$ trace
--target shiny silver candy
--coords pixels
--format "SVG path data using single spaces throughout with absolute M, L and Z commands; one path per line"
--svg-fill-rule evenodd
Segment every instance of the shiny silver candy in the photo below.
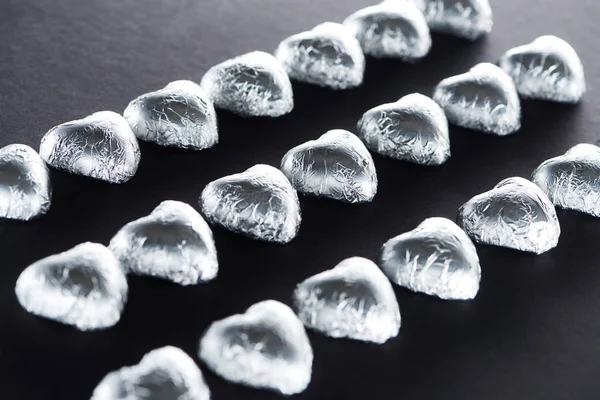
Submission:
M 254 51 L 223 62 L 213 67 L 203 76 L 200 85 L 213 102 L 215 107 L 226 110 L 244 117 L 279 117 L 292 111 L 294 105 L 292 87 L 288 75 L 279 61 L 270 54 L 259 51 Z
M 388 0 L 377 5 L 364 8 L 349 16 L 343 23 L 359 41 L 365 54 L 378 58 L 398 58 L 408 61 L 416 61 L 427 55 L 431 47 L 431 37 L 427 23 L 422 13 L 414 5 L 407 1 L 397 0 Z
M 201 88 L 194 82 L 183 80 L 179 80 L 170 83 L 162 89 L 142 95 L 130 102 L 123 114 L 136 136 L 140 140 L 153 142 L 162 146 L 185 148 L 195 150 L 200 150 L 212 147 L 218 142 L 218 133 L 216 112 L 211 101 Z
M 50 207 L 52 191 L 48 168 L 37 152 L 30 147 L 22 144 L 11 144 L 0 149 L 0 218 L 27 220 L 38 217 L 46 213 Z
M 311 380 L 313 355 L 311 346 L 302 323 L 288 306 L 276 301 L 270 300 L 255 304 L 243 314 L 237 314 L 213 323 L 201 338 L 199 349 L 199 357 L 214 373 L 229 381 L 252 387 L 269 389 L 287 395 L 299 393 L 305 390 Z
M 554 206 L 543 191 L 533 183 L 523 178 L 515 177 L 503 180 L 494 189 L 476 196 L 463 205 L 459 210 L 458 223 L 472 238 L 478 242 L 491 245 L 506 247 L 537 254 L 541 254 L 557 246 L 561 230 Z
M 303 82 L 331 88 L 337 90 L 349 89 L 362 84 L 365 67 L 365 58 L 360 44 L 350 31 L 340 24 L 328 22 L 319 25 L 312 30 L 294 35 L 282 41 L 274 54 L 281 62 L 291 78 Z
M 453 222 L 445 218 L 427 218 L 413 230 L 393 238 L 385 243 L 379 253 L 378 264 L 392 282 L 416 292 L 420 292 L 450 300 L 464 300 L 473 299 L 478 292 L 481 276 L 481 270 L 477 253 L 474 245 L 465 232 Z
M 203 191 L 199 201 L 202 212 L 211 223 L 220 225 L 234 232 L 243 234 L 255 239 L 285 244 L 291 241 L 297 234 L 300 226 L 301 216 L 299 201 L 296 191 L 285 176 L 277 169 L 271 166 L 259 164 L 252 167 L 244 172 L 224 177 L 209 183 Z
M 57 169 L 106 181 L 112 183 L 122 183 L 131 179 L 137 170 L 140 159 L 140 150 L 137 140 L 128 123 L 122 116 L 111 111 L 101 111 L 79 120 L 68 122 L 57 126 L 48 131 L 42 139 L 40 146 L 40 156 L 47 163 Z
M 187 354 L 177 347 L 167 346 L 148 352 L 137 365 L 122 368 L 107 374 L 94 391 L 91 400 L 210 400 L 210 391 L 204 381 L 201 371 L 195 363 Z
M 128 286 L 125 276 L 118 261 L 110 250 L 100 244 L 87 242 L 79 245 L 65 252 L 47 257 L 36 262 L 25 269 L 18 278 L 15 291 L 20 305 L 30 313 L 76 327 L 82 331 L 111 327 L 119 321 L 124 304 L 127 300 Z
M 590 214 L 596 217 L 600 217 L 600 147 L 589 144 L 579 144 L 570 149 L 566 154 L 544 161 L 533 173 L 532 179 L 548 196 L 554 205 L 561 208 L 579 211 Z
M 281 169 L 297 190 L 307 194 L 326 197 L 350 203 L 363 203 L 372 201 L 377 191 L 377 176 L 373 160 L 367 149 L 357 136 L 345 130 L 337 129 L 323 134 L 320 138 L 304 143 L 289 150 L 284 156 L 281 163 Z
M 523 97 L 567 103 L 578 103 L 586 91 L 586 84 L 583 66 L 577 53 L 567 42 L 555 36 L 548 35 L 539 37 L 529 44 L 514 48 L 505 53 L 500 60 L 499 65 L 504 70 L 513 78 L 519 93 Z
M 360 120 L 357 126 L 358 135 L 370 150 L 385 156 L 414 163 L 425 165 L 441 165 L 451 156 L 448 123 L 444 111 L 432 99 L 417 93 L 405 96 L 395 103 L 384 104 L 367 111 Z
M 438 84 L 435 90 L 433 98 L 444 110 L 449 121 L 456 125 L 501 136 L 512 134 L 521 128 L 521 107 L 517 91 L 511 77 L 498 67 L 489 63 L 481 63 L 472 68 L 469 72 L 445 79 Z
M 471 40 L 475 40 L 491 31 L 493 26 L 493 17 L 491 8 L 488 0 L 411 0 L 424 14 L 431 30 L 456 36 L 465 38 Z
M 164 201 L 155 208 L 150 215 L 141 218 L 126 225 L 111 239 L 109 247 L 120 261 L 125 270 L 136 274 L 153 276 L 169 280 L 184 285 L 190 285 L 208 281 L 216 277 L 218 270 L 217 254 L 211 229 L 198 212 L 189 205 L 178 201 Z
M 401 323 L 400 310 L 393 290 L 389 281 L 372 261 L 358 256 L 344 260 L 332 269 L 313 276 L 298 285 L 294 293 L 294 303 L 298 316 L 306 326 L 334 338 L 347 338 L 378 343 L 383 343 L 389 339 L 398 335 Z

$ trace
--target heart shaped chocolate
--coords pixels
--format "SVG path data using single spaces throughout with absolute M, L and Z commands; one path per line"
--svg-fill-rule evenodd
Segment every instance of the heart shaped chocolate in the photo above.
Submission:
M 195 363 L 187 354 L 177 347 L 167 346 L 148 352 L 137 365 L 122 368 L 107 374 L 94 391 L 91 400 L 202 400 L 210 400 L 210 391 L 203 378 L 201 371 Z
M 567 103 L 576 103 L 580 101 L 586 90 L 586 84 L 583 66 L 577 53 L 569 43 L 555 36 L 548 35 L 539 37 L 529 44 L 511 49 L 502 56 L 499 63 L 500 67 L 512 77 L 519 93 L 524 97 Z
M 491 8 L 488 0 L 411 0 L 423 13 L 428 23 L 431 30 L 456 36 L 471 40 L 475 40 L 491 31 L 493 26 L 493 17 Z
M 431 47 L 431 37 L 427 23 L 422 13 L 411 3 L 398 0 L 388 0 L 379 4 L 361 9 L 348 17 L 342 24 L 358 39 L 365 54 L 378 58 L 399 58 L 409 62 L 418 60 L 427 55 Z
M 282 172 L 272 166 L 259 164 L 254 166 L 243 172 L 218 179 L 208 184 L 201 194 L 199 202 L 202 212 L 211 223 L 220 225 L 234 232 L 241 233 L 256 239 L 284 244 L 289 242 L 297 235 L 301 220 L 300 206 L 296 191 Z
M 320 138 L 304 143 L 289 150 L 284 156 L 281 163 L 281 169 L 296 189 L 301 192 L 313 195 L 326 197 L 350 203 L 363 203 L 372 201 L 377 191 L 377 176 L 373 160 L 367 149 L 357 136 L 345 130 L 337 129 L 323 134 Z
M 114 183 L 122 183 L 131 179 L 137 171 L 140 158 L 140 150 L 137 140 L 128 123 L 121 115 L 110 111 L 101 111 L 79 120 L 64 123 L 53 128 L 45 134 L 41 141 L 40 148 L 40 156 L 47 163 L 57 169 Z
M 45 214 L 50 207 L 52 191 L 48 168 L 37 152 L 30 147 L 22 144 L 11 144 L 0 149 L 0 217 L 5 218 L 23 220 L 29 220 Z
M 543 253 L 557 246 L 560 234 L 560 227 L 554 207 L 544 192 L 533 183 L 523 178 L 514 177 L 503 180 L 491 190 L 474 197 L 462 206 L 459 210 L 458 223 L 468 235 L 478 242 L 498 246 L 506 247 L 538 254 Z
M 417 93 L 405 96 L 395 103 L 384 104 L 367 111 L 360 120 L 357 126 L 358 135 L 370 150 L 388 157 L 424 165 L 439 165 L 445 163 L 450 156 L 450 146 L 448 122 L 442 109 L 432 99 Z
M 498 67 L 489 63 L 481 63 L 472 68 L 469 72 L 445 79 L 438 84 L 435 90 L 433 98 L 444 110 L 449 121 L 454 124 L 460 126 L 502 136 L 514 133 L 521 127 L 521 107 L 517 91 L 511 77 Z
M 297 313 L 304 325 L 334 338 L 347 338 L 378 343 L 383 343 L 389 339 L 398 335 L 401 323 L 400 310 L 391 284 L 378 267 L 370 260 L 358 256 L 344 260 L 332 269 L 313 276 L 298 285 L 294 293 L 294 304 Z
M 159 277 L 184 285 L 190 285 L 211 280 L 217 275 L 218 269 L 217 254 L 211 229 L 198 212 L 189 205 L 178 201 L 164 201 L 149 215 L 129 223 L 122 228 L 111 240 L 109 247 L 120 261 L 124 269 L 135 274 Z
M 269 389 L 287 395 L 295 394 L 303 391 L 311 380 L 313 355 L 311 346 L 302 323 L 288 306 L 276 301 L 269 300 L 255 304 L 243 314 L 237 314 L 213 323 L 204 334 L 199 344 L 199 357 L 213 372 L 229 381 L 252 387 Z
M 386 242 L 381 249 L 378 258 L 378 264 L 392 282 L 416 292 L 420 292 L 450 300 L 462 300 L 473 299 L 478 292 L 481 275 L 479 259 L 474 245 L 465 232 L 453 222 L 445 218 L 427 218 L 415 229 L 395 237 Z
M 47 257 L 36 262 L 25 269 L 18 278 L 15 291 L 20 305 L 31 313 L 85 330 L 99 329 L 114 326 L 119 320 L 127 297 L 128 287 L 126 279 L 119 262 L 110 250 L 100 244 L 87 242 L 79 245 L 65 252 Z
M 558 207 L 587 213 L 600 218 L 600 147 L 589 144 L 579 144 L 570 149 L 566 154 L 544 161 L 533 173 L 532 179 L 548 196 L 551 202 Z
M 194 82 L 183 80 L 178 80 L 170 83 L 162 89 L 142 95 L 130 102 L 123 114 L 136 136 L 140 140 L 153 142 L 162 146 L 175 147 L 197 150 L 201 150 L 214 146 L 218 141 L 217 117 L 212 102 L 200 87 Z
M 255 51 L 231 59 L 214 66 L 203 76 L 200 85 L 213 102 L 215 107 L 226 110 L 244 117 L 279 117 L 292 111 L 294 104 L 292 87 L 288 76 L 280 62 L 270 54 L 259 51 Z
M 276 50 L 275 55 L 280 61 L 291 78 L 303 82 L 339 90 L 356 87 L 362 84 L 365 67 L 365 58 L 360 44 L 350 31 L 340 24 L 328 22 L 319 25 L 310 31 L 303 32 L 292 36 L 282 41 Z

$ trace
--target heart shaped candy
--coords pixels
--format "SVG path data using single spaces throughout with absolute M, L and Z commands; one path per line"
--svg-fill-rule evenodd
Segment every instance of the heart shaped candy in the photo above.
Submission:
M 358 256 L 344 260 L 332 269 L 313 276 L 299 284 L 294 293 L 294 302 L 297 313 L 304 325 L 335 338 L 348 338 L 378 343 L 383 343 L 398 334 L 401 323 L 400 310 L 393 290 L 389 281 L 372 261 Z
M 493 26 L 493 20 L 492 11 L 488 0 L 412 0 L 412 2 L 423 12 L 431 30 L 439 32 L 453 35 L 471 40 L 476 40 L 481 36 L 490 32 Z
M 150 215 L 129 223 L 122 228 L 111 240 L 109 247 L 120 261 L 123 268 L 128 271 L 141 275 L 148 275 L 170 280 L 183 285 L 190 285 L 211 280 L 217 275 L 218 269 L 217 255 L 212 233 L 208 225 L 197 211 L 187 204 L 177 201 L 163 201 Z
M 538 186 L 523 178 L 515 177 L 503 180 L 492 190 L 473 197 L 459 209 L 458 224 L 477 242 L 541 254 L 557 246 L 560 234 L 560 227 L 554 207 L 546 195 Z
M 187 354 L 177 347 L 167 346 L 148 352 L 138 364 L 130 367 L 125 367 L 107 374 L 94 391 L 91 400 L 210 400 L 210 391 L 204 381 L 201 371 L 195 363 Z
M 590 214 L 596 217 L 600 217 L 600 147 L 589 144 L 579 144 L 570 149 L 566 154 L 545 161 L 534 171 L 532 179 L 548 196 L 554 205 L 566 209 L 579 211 Z
M 512 77 L 520 94 L 524 97 L 568 103 L 578 103 L 586 90 L 585 76 L 583 66 L 577 53 L 567 42 L 555 36 L 547 35 L 535 39 L 532 43 L 514 48 L 505 53 L 500 60 L 498 65 Z
M 111 327 L 117 323 L 127 298 L 128 287 L 126 279 L 118 261 L 110 250 L 100 244 L 86 242 L 62 253 L 44 258 L 27 267 L 18 278 L 15 291 L 20 305 L 31 313 L 76 327 L 82 331 Z
M 387 0 L 377 5 L 364 8 L 349 16 L 343 24 L 358 40 L 365 54 L 378 58 L 392 57 L 402 59 L 406 61 L 415 61 L 427 55 L 431 47 L 431 37 L 427 23 L 423 15 L 414 5 L 407 1 L 397 0 Z
M 441 165 L 450 157 L 450 145 L 448 129 L 448 122 L 442 109 L 432 99 L 417 93 L 405 96 L 395 103 L 384 104 L 367 111 L 360 120 L 357 126 L 358 135 L 370 150 L 385 156 L 424 165 Z
M 469 72 L 445 79 L 438 84 L 435 90 L 433 98 L 444 110 L 448 119 L 452 123 L 463 127 L 503 136 L 516 132 L 520 128 L 521 112 L 520 101 L 513 81 L 501 68 L 489 63 L 481 63 L 472 68 Z
M 162 146 L 177 147 L 198 150 L 206 149 L 215 145 L 218 141 L 217 117 L 212 102 L 200 87 L 194 82 L 183 80 L 179 80 L 170 83 L 162 89 L 142 95 L 130 102 L 123 114 L 138 139 L 153 142 Z
M 140 158 L 139 146 L 135 136 L 126 120 L 119 114 L 109 111 L 101 111 L 81 119 L 61 124 L 48 131 L 42 139 L 40 146 L 40 155 L 43 160 L 55 168 L 69 172 L 107 181 L 111 183 L 122 183 L 131 179 L 137 171 Z
M 391 239 L 385 243 L 379 253 L 378 264 L 392 282 L 416 292 L 420 292 L 439 297 L 443 299 L 460 300 L 471 299 L 475 297 L 479 289 L 481 274 L 479 259 L 474 245 L 467 235 L 453 222 L 445 218 L 427 218 L 415 229 Z
M 200 85 L 212 100 L 217 108 L 226 110 L 244 117 L 279 117 L 292 111 L 294 105 L 292 87 L 288 76 L 280 62 L 270 54 L 264 52 L 256 51 L 230 59 L 214 66 L 203 76 Z
M 328 22 L 319 25 L 310 31 L 303 32 L 292 36 L 282 41 L 276 50 L 275 55 L 282 64 L 291 78 L 299 81 L 339 90 L 347 89 L 359 86 L 362 82 L 365 68 L 365 58 L 360 44 L 350 31 L 340 24 Z
M 276 301 L 270 300 L 255 304 L 243 314 L 237 314 L 213 323 L 201 338 L 199 349 L 199 356 L 213 372 L 230 381 L 252 387 L 269 389 L 288 395 L 302 392 L 308 385 L 311 379 L 313 355 L 311 346 L 302 323 L 288 306 Z
M 299 200 L 296 192 L 288 180 L 281 172 L 272 166 L 259 164 L 252 167 L 244 172 L 224 177 L 209 183 L 203 191 L 199 201 L 202 212 L 211 223 L 220 225 L 234 232 L 241 233 L 256 239 L 284 244 L 292 240 L 297 234 L 300 226 L 301 218 Z
M 12 219 L 27 220 L 37 217 L 46 213 L 50 207 L 52 191 L 48 168 L 37 152 L 30 147 L 22 144 L 11 144 L 0 149 L 0 217 Z
M 372 201 L 377 191 L 377 176 L 373 160 L 367 149 L 357 136 L 345 130 L 338 129 L 329 131 L 316 140 L 309 141 L 293 148 L 284 155 L 281 164 L 281 169 L 296 189 L 301 192 L 318 196 L 322 196 L 350 203 L 362 203 Z

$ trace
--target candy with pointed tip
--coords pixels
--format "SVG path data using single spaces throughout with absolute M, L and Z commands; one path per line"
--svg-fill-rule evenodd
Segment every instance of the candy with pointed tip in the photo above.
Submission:
M 365 58 L 360 44 L 350 31 L 340 24 L 328 22 L 319 25 L 312 30 L 296 34 L 282 41 L 276 50 L 275 55 L 280 61 L 291 78 L 303 82 L 331 88 L 337 90 L 349 89 L 362 84 L 365 67 Z
M 431 98 L 415 93 L 403 97 L 397 102 L 380 105 L 366 112 L 358 123 L 357 127 L 358 135 L 370 150 L 385 156 L 414 163 L 425 165 L 439 165 L 445 163 L 450 156 L 450 145 L 448 123 L 444 111 Z
M 140 159 L 140 149 L 136 138 L 127 121 L 120 115 L 111 111 L 101 111 L 81 119 L 61 124 L 48 131 L 42 139 L 40 146 L 40 156 L 47 163 L 57 169 L 106 181 L 112 183 L 122 183 L 131 179 L 136 173 Z
M 162 89 L 144 94 L 130 102 L 123 114 L 136 136 L 140 140 L 153 142 L 162 146 L 175 147 L 197 150 L 201 150 L 214 146 L 218 141 L 218 133 L 216 113 L 211 100 L 196 83 L 184 80 L 178 80 L 170 83 Z
M 378 267 L 370 260 L 358 256 L 344 260 L 332 269 L 313 276 L 299 284 L 294 293 L 294 303 L 297 314 L 306 326 L 334 338 L 347 338 L 378 343 L 383 343 L 389 339 L 398 335 L 401 323 L 400 310 L 391 284 Z
M 302 323 L 288 306 L 274 300 L 268 300 L 253 305 L 243 314 L 237 314 L 213 323 L 204 334 L 199 344 L 199 358 L 216 374 L 229 381 L 252 387 L 272 390 L 287 395 L 303 392 L 311 380 L 313 355 L 311 346 Z
M 596 217 L 600 217 L 600 147 L 589 144 L 579 144 L 570 149 L 566 154 L 544 161 L 533 173 L 532 179 L 549 197 L 553 204 L 560 208 L 574 210 L 590 214 Z
M 489 63 L 481 63 L 472 68 L 469 72 L 445 79 L 438 84 L 435 90 L 433 98 L 444 110 L 449 121 L 454 124 L 460 126 L 502 136 L 516 132 L 521 127 L 521 109 L 519 97 L 511 77 L 498 67 Z
M 48 168 L 37 152 L 27 145 L 19 144 L 11 144 L 0 149 L 0 217 L 5 218 L 23 220 L 29 220 L 40 216 L 46 213 L 50 207 L 52 191 Z
M 201 194 L 199 202 L 202 212 L 211 223 L 220 225 L 234 232 L 240 233 L 256 239 L 284 244 L 290 242 L 297 234 L 300 226 L 301 218 L 300 206 L 297 193 L 283 173 L 272 166 L 260 164 L 254 166 L 243 172 L 218 179 L 208 184 Z
M 378 264 L 392 282 L 416 292 L 420 292 L 450 300 L 467 300 L 475 297 L 479 289 L 481 274 L 479 259 L 474 245 L 466 233 L 453 222 L 445 218 L 427 218 L 413 230 L 395 237 L 385 243 L 379 253 Z
M 540 254 L 545 252 L 557 246 L 561 230 L 555 209 L 550 200 L 542 190 L 533 183 L 523 178 L 513 177 L 504 180 L 489 191 L 473 197 L 459 209 L 458 223 L 476 242 Z
M 125 270 L 136 274 L 154 276 L 169 280 L 184 285 L 190 285 L 211 280 L 217 275 L 218 269 L 217 254 L 211 229 L 199 213 L 186 203 L 168 200 L 163 202 L 153 210 L 151 214 L 127 224 L 111 239 L 109 247 L 120 261 L 122 266 Z
M 122 368 L 109 373 L 94 390 L 91 400 L 210 400 L 210 392 L 197 365 L 187 354 L 177 347 L 167 346 L 148 352 L 137 365 Z
M 488 0 L 411 0 L 424 14 L 431 30 L 456 36 L 471 40 L 475 40 L 491 31 L 493 26 L 493 14 Z
M 279 61 L 270 54 L 260 51 L 255 51 L 230 59 L 212 67 L 203 77 L 200 84 L 201 87 L 214 103 L 215 107 L 226 110 L 244 117 L 279 117 L 292 111 L 294 104 L 292 87 L 288 75 Z
M 555 36 L 547 35 L 538 38 L 528 44 L 511 49 L 502 56 L 499 63 L 500 67 L 512 77 L 519 93 L 523 97 L 567 103 L 576 103 L 580 101 L 586 90 L 586 85 L 583 65 L 577 53 L 569 43 Z
M 344 130 L 337 129 L 329 131 L 316 140 L 312 140 L 291 149 L 284 156 L 281 163 L 281 170 L 298 191 L 308 194 L 326 197 L 350 203 L 363 203 L 372 201 L 377 191 L 377 175 L 372 157 L 365 146 L 356 135 Z
M 399 0 L 389 0 L 376 5 L 361 9 L 348 17 L 343 24 L 358 40 L 362 47 L 365 54 L 378 58 L 398 58 L 408 61 L 415 61 L 427 55 L 431 47 L 431 37 L 427 23 L 422 13 L 411 2 Z
M 22 307 L 33 314 L 73 326 L 83 331 L 111 327 L 118 322 L 127 297 L 128 287 L 125 276 L 118 261 L 111 251 L 101 244 L 87 242 L 79 245 L 65 252 L 47 257 L 36 262 L 25 269 L 18 278 L 15 291 L 18 300 Z

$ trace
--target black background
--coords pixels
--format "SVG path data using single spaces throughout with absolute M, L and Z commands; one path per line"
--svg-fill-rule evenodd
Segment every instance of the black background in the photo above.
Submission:
M 212 149 L 196 153 L 143 144 L 140 169 L 132 181 L 117 186 L 52 170 L 54 193 L 51 211 L 40 219 L 29 223 L 1 221 L 0 231 L 0 397 L 8 399 L 87 399 L 106 372 L 138 361 L 145 352 L 164 345 L 178 345 L 196 359 L 197 341 L 210 322 L 244 310 L 253 303 L 270 298 L 289 303 L 294 284 L 353 255 L 374 258 L 381 243 L 432 216 L 454 217 L 460 204 L 509 176 L 528 176 L 542 160 L 565 152 L 571 145 L 598 140 L 600 65 L 598 49 L 600 2 L 593 0 L 492 0 L 496 23 L 490 36 L 474 43 L 435 34 L 432 53 L 417 65 L 369 59 L 363 87 L 341 93 L 294 83 L 296 107 L 290 115 L 276 119 L 242 119 L 219 111 L 220 143 Z M 429 94 L 440 79 L 463 72 L 479 61 L 495 61 L 508 48 L 528 42 L 541 34 L 555 34 L 569 41 L 579 52 L 585 66 L 589 90 L 582 104 L 575 106 L 523 101 L 523 128 L 511 137 L 495 137 L 451 127 L 452 158 L 441 168 L 420 167 L 375 156 L 381 186 L 372 204 L 355 206 L 324 199 L 301 197 L 303 220 L 299 236 L 287 246 L 265 244 L 214 228 L 220 263 L 220 275 L 210 284 L 184 288 L 163 281 L 130 277 L 130 299 L 118 325 L 105 331 L 86 333 L 27 314 L 16 301 L 13 287 L 20 272 L 34 261 L 88 240 L 106 244 L 124 223 L 147 214 L 163 199 L 176 199 L 195 205 L 202 188 L 210 181 L 262 162 L 277 166 L 286 150 L 336 127 L 353 130 L 357 119 L 369 108 L 416 91 Z M 540 256 L 478 245 L 483 273 L 480 292 L 473 302 L 442 301 L 395 287 L 404 321 L 399 337 L 379 346 L 309 334 L 316 355 L 311 385 L 298 399 L 597 399 L 600 395 L 600 311 L 599 220 L 579 213 L 558 211 L 563 231 L 558 248 Z M 273 51 L 281 39 L 327 20 L 340 21 L 357 9 L 373 3 L 366 0 L 5 0 L 0 2 L 0 146 L 21 142 L 38 149 L 41 137 L 50 127 L 103 109 L 121 112 L 132 98 L 177 79 L 198 80 L 215 63 L 252 50 Z M 278 395 L 229 384 L 202 368 L 215 399 L 275 399 Z

